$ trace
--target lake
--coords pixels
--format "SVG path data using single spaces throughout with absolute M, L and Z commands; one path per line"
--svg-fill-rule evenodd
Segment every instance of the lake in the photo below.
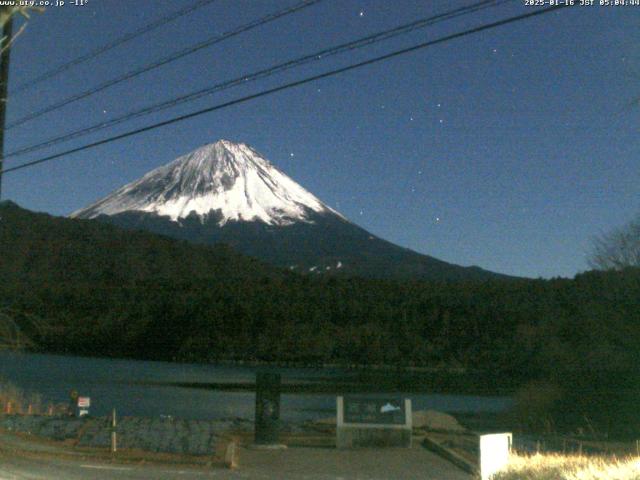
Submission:
M 0 378 L 10 381 L 25 390 L 41 394 L 46 403 L 68 402 L 70 390 L 75 389 L 82 396 L 91 396 L 92 415 L 105 415 L 115 408 L 123 416 L 152 416 L 167 415 L 188 419 L 210 419 L 228 417 L 254 418 L 255 393 L 245 390 L 227 390 L 219 385 L 255 383 L 255 372 L 267 367 L 232 366 L 93 358 L 55 355 L 0 352 Z M 396 394 L 412 399 L 414 410 L 432 409 L 448 412 L 495 412 L 507 409 L 513 404 L 509 397 L 441 394 L 436 392 L 414 392 Z M 281 397 L 281 418 L 288 421 L 297 421 L 328 417 L 335 414 L 336 395 L 332 393 L 286 393 Z M 304 384 L 322 383 L 330 386 L 332 380 L 349 374 L 347 370 L 320 368 L 278 368 L 268 368 L 282 374 L 283 383 Z M 195 388 L 187 384 L 198 385 L 214 384 L 219 388 Z

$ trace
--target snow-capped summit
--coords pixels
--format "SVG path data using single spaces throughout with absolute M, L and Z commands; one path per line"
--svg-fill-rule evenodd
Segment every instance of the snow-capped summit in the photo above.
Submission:
M 269 225 L 288 225 L 299 221 L 308 222 L 311 213 L 337 213 L 279 170 L 252 148 L 245 144 L 221 140 L 207 145 L 151 171 L 138 180 L 128 184 L 90 206 L 72 213 L 71 217 L 92 218 L 102 215 L 113 215 L 124 212 L 147 212 L 169 217 L 173 222 L 194 213 L 202 219 L 213 212 L 220 227 L 230 221 L 259 221 Z
M 140 179 L 121 188 L 90 206 L 73 213 L 73 217 L 92 218 L 131 230 L 142 230 L 195 243 L 214 244 L 223 243 L 242 253 L 302 274 L 313 275 L 361 276 L 379 278 L 411 278 L 444 280 L 493 278 L 496 274 L 474 267 L 461 267 L 401 247 L 379 238 L 344 218 L 272 165 L 249 145 L 221 140 L 200 148 L 146 174 Z

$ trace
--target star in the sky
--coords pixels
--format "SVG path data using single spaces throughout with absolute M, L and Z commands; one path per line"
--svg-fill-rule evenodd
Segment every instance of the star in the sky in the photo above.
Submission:
M 363 17 L 365 14 L 365 13 L 363 10 L 359 12 L 359 17 Z
M 293 152 L 291 152 L 290 155 L 290 157 L 294 157 L 295 156 Z

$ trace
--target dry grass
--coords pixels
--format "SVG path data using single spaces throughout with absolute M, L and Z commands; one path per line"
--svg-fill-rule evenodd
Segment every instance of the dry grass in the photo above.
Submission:
M 10 402 L 11 408 L 11 413 L 25 414 L 29 412 L 29 406 L 31 406 L 31 413 L 35 414 L 43 411 L 43 406 L 42 397 L 38 394 L 28 393 L 14 385 L 1 379 L 0 380 L 0 414 L 4 413 L 6 407 Z
M 533 456 L 513 455 L 507 470 L 494 476 L 494 480 L 640 480 L 640 457 L 629 457 L 623 458 L 552 454 L 537 454 Z

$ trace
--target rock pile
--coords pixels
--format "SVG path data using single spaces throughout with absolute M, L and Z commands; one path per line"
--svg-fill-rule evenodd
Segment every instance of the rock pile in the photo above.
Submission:
M 208 455 L 215 451 L 216 443 L 222 434 L 229 431 L 253 430 L 253 423 L 240 419 L 229 419 L 210 421 L 160 418 L 124 417 L 118 420 L 117 432 L 118 436 L 118 447 L 124 449 L 140 449 L 150 451 L 194 455 Z M 84 417 L 80 418 L 66 417 L 32 416 L 13 415 L 0 417 L 0 427 L 8 431 L 24 433 L 59 441 L 74 440 L 77 446 L 86 447 L 110 447 L 111 433 L 110 419 L 105 417 Z
M 465 433 L 466 429 L 458 423 L 458 421 L 451 415 L 441 412 L 433 410 L 422 410 L 420 411 L 414 411 L 412 419 L 414 429 L 423 429 L 433 431 Z

